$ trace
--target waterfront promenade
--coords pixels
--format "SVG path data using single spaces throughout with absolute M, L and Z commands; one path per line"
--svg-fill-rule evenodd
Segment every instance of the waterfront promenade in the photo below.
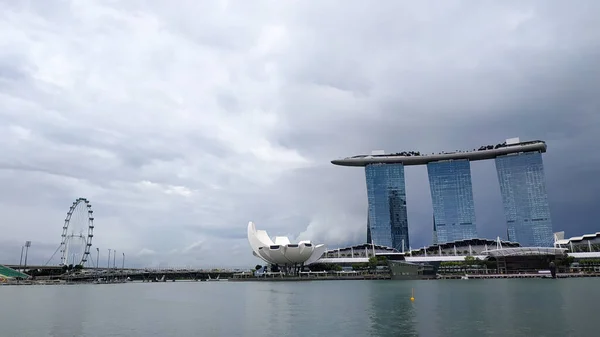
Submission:
M 38 274 L 26 279 L 21 279 L 6 277 L 0 279 L 0 285 L 68 284 L 89 283 L 109 284 L 131 282 L 165 282 L 188 281 L 220 281 L 227 280 L 237 282 L 264 282 L 315 281 L 322 280 L 326 281 L 345 280 L 388 280 L 392 279 L 389 271 L 383 270 L 321 271 L 300 272 L 296 275 L 285 275 L 279 272 L 267 272 L 256 275 L 251 271 L 216 269 L 207 270 L 200 269 L 106 269 L 88 268 L 62 273 L 58 267 L 45 267 L 50 274 Z M 550 278 L 549 272 L 526 272 L 502 274 L 496 273 L 476 273 L 469 269 L 462 272 L 439 273 L 430 279 L 443 280 L 468 278 L 469 279 L 481 279 Z M 557 278 L 567 278 L 600 277 L 600 271 L 595 270 L 573 271 L 569 273 L 557 273 Z M 37 273 L 42 272 L 38 268 Z
M 296 276 L 290 276 L 276 275 L 256 277 L 246 273 L 242 273 L 234 274 L 230 281 L 243 282 L 247 281 L 266 282 L 304 281 L 349 280 L 390 280 L 392 276 L 388 273 L 378 273 L 374 274 L 364 273 L 341 273 L 337 272 L 335 273 L 305 273 L 304 275 Z
M 53 273 L 61 270 L 60 267 L 42 267 L 49 272 L 42 275 L 36 275 L 26 280 L 7 279 L 0 284 L 23 284 L 42 283 L 46 284 L 66 282 L 71 283 L 90 283 L 94 282 L 105 283 L 116 283 L 124 281 L 159 282 L 178 280 L 197 280 L 201 281 L 215 279 L 230 279 L 235 271 L 214 269 L 210 270 L 200 269 L 105 269 L 89 268 L 67 273 Z
M 32 280 L 9 280 L 4 282 L 0 282 L 0 286 L 17 285 L 56 285 L 79 284 L 89 284 L 93 283 L 100 284 L 133 283 L 176 282 L 215 281 L 246 282 L 291 282 L 314 281 L 333 281 L 356 280 L 391 280 L 390 274 L 361 274 L 353 275 L 349 274 L 341 275 L 334 274 L 314 276 L 292 276 L 270 277 L 257 277 L 250 274 L 241 274 L 243 273 L 231 274 L 223 273 L 213 276 L 204 278 L 200 277 L 186 277 L 179 274 L 172 273 L 168 277 L 166 273 L 159 277 L 157 273 L 151 276 L 129 278 L 116 275 L 113 277 L 106 277 L 99 281 L 95 279 L 85 278 L 40 278 Z M 531 273 L 524 273 L 522 274 L 447 274 L 439 275 L 435 278 L 421 279 L 424 280 L 453 280 L 462 279 L 466 276 L 469 280 L 516 279 L 532 279 L 551 278 L 549 274 Z M 600 277 L 600 273 L 558 273 L 555 278 L 559 279 Z
M 520 274 L 450 274 L 438 275 L 438 280 L 457 279 L 462 279 L 465 275 L 469 279 L 510 279 L 539 278 L 551 278 L 551 275 L 543 273 L 522 273 Z M 572 278 L 595 277 L 600 277 L 600 272 L 595 272 L 593 273 L 557 273 L 555 278 Z

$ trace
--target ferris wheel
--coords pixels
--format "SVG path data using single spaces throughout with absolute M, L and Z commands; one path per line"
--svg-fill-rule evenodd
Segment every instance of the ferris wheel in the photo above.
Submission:
M 60 265 L 79 265 L 83 266 L 88 260 L 92 243 L 94 226 L 93 221 L 94 220 L 92 207 L 89 201 L 85 198 L 78 198 L 73 203 L 68 211 L 64 222 L 60 245 L 61 259 Z

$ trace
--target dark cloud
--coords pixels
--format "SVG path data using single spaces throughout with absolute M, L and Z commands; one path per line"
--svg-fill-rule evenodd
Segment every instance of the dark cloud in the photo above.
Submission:
M 91 1 L 79 4 L 63 1 L 59 6 L 4 4 L 0 18 L 3 48 L 0 54 L 0 175 L 3 249 L 0 261 L 13 261 L 23 240 L 34 240 L 33 260 L 50 255 L 58 244 L 64 215 L 74 199 L 83 195 L 92 201 L 98 224 L 93 246 L 125 252 L 132 265 L 245 265 L 254 263 L 244 238 L 249 219 L 270 233 L 325 242 L 331 247 L 365 241 L 366 193 L 363 169 L 332 166 L 330 159 L 382 149 L 389 151 L 416 150 L 426 153 L 479 147 L 513 137 L 547 140 L 548 150 L 544 158 L 554 229 L 577 235 L 598 230 L 594 221 L 600 183 L 596 177 L 600 156 L 593 150 L 599 126 L 600 34 L 596 18 L 600 2 L 583 0 L 575 6 L 557 1 L 462 2 L 458 1 L 405 3 L 381 0 L 376 7 L 360 1 L 283 2 L 273 1 L 186 2 L 174 7 L 155 1 L 136 1 L 111 5 Z M 506 231 L 494 162 L 474 162 L 472 166 L 478 233 L 485 237 L 505 236 Z M 431 205 L 426 167 L 408 167 L 406 173 L 411 241 L 416 247 L 431 243 Z

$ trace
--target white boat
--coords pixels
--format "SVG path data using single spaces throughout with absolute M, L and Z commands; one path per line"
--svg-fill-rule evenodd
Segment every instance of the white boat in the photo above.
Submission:
M 470 278 L 466 275 L 462 276 L 461 275 L 461 279 L 463 280 L 467 280 Z

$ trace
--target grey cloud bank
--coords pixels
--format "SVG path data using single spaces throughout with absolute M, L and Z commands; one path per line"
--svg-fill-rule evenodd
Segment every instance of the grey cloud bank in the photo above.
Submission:
M 245 227 L 250 219 L 269 233 L 324 242 L 330 247 L 365 241 L 366 195 L 363 170 L 332 166 L 330 160 L 382 148 L 388 151 L 416 150 L 426 153 L 472 148 L 517 136 L 524 140 L 542 139 L 549 145 L 544 160 L 554 228 L 575 235 L 598 230 L 595 211 L 600 200 L 599 154 L 593 149 L 600 139 L 600 104 L 596 89 L 600 86 L 600 3 L 590 0 L 568 5 L 560 1 L 446 2 L 416 2 L 380 1 L 376 7 L 357 1 L 286 2 L 196 1 L 173 6 L 164 1 L 130 1 L 126 4 L 64 1 L 50 7 L 42 2 L 1 1 L 0 24 L 0 185 L 0 262 L 18 262 L 22 242 L 31 239 L 30 262 L 45 262 L 60 243 L 60 227 L 71 202 L 82 195 L 92 202 L 96 218 L 95 244 L 106 259 L 108 247 L 126 253 L 128 262 L 138 265 L 251 266 L 257 262 L 245 240 Z M 489 238 L 507 235 L 493 162 L 476 162 L 472 166 L 478 233 Z M 409 220 L 413 247 L 431 243 L 431 204 L 425 168 L 406 168 Z

